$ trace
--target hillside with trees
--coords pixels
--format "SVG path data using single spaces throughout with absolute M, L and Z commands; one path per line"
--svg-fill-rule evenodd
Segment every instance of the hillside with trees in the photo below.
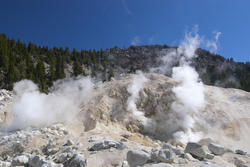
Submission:
M 4 34 L 0 34 L 0 88 L 12 90 L 14 83 L 23 79 L 28 79 L 33 81 L 38 84 L 41 91 L 47 92 L 55 80 L 62 79 L 66 77 L 75 77 L 79 75 L 90 75 L 95 78 L 102 81 L 108 81 L 113 77 L 117 77 L 122 73 L 133 73 L 137 70 L 148 71 L 152 68 L 159 66 L 161 62 L 159 58 L 163 55 L 164 51 L 171 49 L 176 49 L 176 47 L 172 47 L 165 45 L 132 46 L 128 48 L 124 49 L 116 47 L 104 50 L 81 50 L 58 47 L 50 48 L 46 46 L 38 46 L 32 43 L 25 44 L 19 40 L 10 39 Z M 235 62 L 233 59 L 227 59 L 219 55 L 213 54 L 203 49 L 199 49 L 196 51 L 199 56 L 193 60 L 193 64 L 199 73 L 202 79 L 205 84 L 226 87 L 239 88 L 250 92 L 250 63 Z M 166 73 L 166 75 L 171 75 L 170 73 Z M 171 64 L 174 66 L 177 64 Z

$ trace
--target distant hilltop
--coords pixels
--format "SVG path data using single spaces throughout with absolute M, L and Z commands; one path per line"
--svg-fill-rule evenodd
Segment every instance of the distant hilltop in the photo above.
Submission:
M 0 88 L 12 90 L 14 83 L 23 79 L 29 79 L 38 84 L 41 91 L 47 92 L 49 88 L 56 80 L 68 77 L 80 75 L 89 75 L 100 81 L 107 81 L 114 77 L 118 77 L 123 73 L 135 73 L 136 70 L 141 70 L 147 72 L 158 72 L 163 73 L 168 76 L 171 76 L 171 70 L 173 66 L 177 66 L 179 61 L 172 58 L 169 52 L 178 48 L 178 47 L 163 45 L 131 46 L 128 48 L 122 48 L 116 47 L 104 50 L 82 50 L 72 49 L 72 51 L 67 47 L 63 48 L 59 47 L 48 48 L 47 46 L 38 46 L 32 43 L 26 44 L 19 41 L 7 38 L 5 34 L 0 34 Z M 203 49 L 197 49 L 196 51 L 197 57 L 192 60 L 192 64 L 198 72 L 202 81 L 206 84 L 229 88 L 238 88 L 246 91 L 250 91 L 250 62 L 236 62 L 232 59 L 227 59 L 219 55 L 215 54 Z M 158 67 L 166 68 L 166 70 L 162 71 Z

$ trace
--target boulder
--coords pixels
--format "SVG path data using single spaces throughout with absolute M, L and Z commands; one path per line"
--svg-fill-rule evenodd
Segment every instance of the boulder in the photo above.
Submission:
M 248 164 L 243 164 L 238 167 L 250 167 L 250 163 L 246 163 Z
M 235 152 L 236 154 L 245 155 L 247 154 L 247 152 L 239 149 L 238 148 Z
M 226 151 L 226 149 L 222 146 L 217 144 L 211 143 L 208 145 L 208 149 L 215 155 L 223 155 Z
M 130 167 L 134 167 L 141 166 L 147 163 L 150 159 L 150 154 L 146 153 L 142 151 L 132 150 L 131 150 L 127 152 L 127 160 Z
M 129 165 L 127 161 L 123 161 L 122 164 L 122 166 L 120 167 L 129 167 Z
M 49 162 L 45 160 L 40 156 L 33 156 L 35 157 L 31 157 L 28 162 L 28 166 L 31 167 L 60 167 L 63 165 L 59 164 L 55 164 L 51 162 Z
M 64 166 L 67 167 L 86 167 L 87 165 L 87 161 L 82 154 L 78 153 L 75 153 L 71 159 L 64 163 Z
M 246 161 L 240 158 L 236 158 L 238 157 L 234 158 L 234 163 L 236 167 L 243 167 L 244 164 L 246 164 Z
M 168 149 L 173 151 L 176 155 L 180 155 L 184 153 L 184 149 L 182 147 L 178 146 L 174 146 L 168 143 L 166 143 L 161 147 L 164 149 Z
M 205 150 L 205 146 L 203 146 L 197 143 L 193 143 L 192 142 L 188 143 L 185 149 L 185 153 L 190 153 L 193 157 L 198 159 L 201 160 L 205 158 L 207 158 L 207 153 L 208 153 L 206 149 Z
M 11 167 L 11 163 L 10 162 L 0 161 L 0 167 Z
M 152 150 L 151 157 L 152 161 L 157 162 L 172 163 L 173 163 L 174 159 L 173 158 L 173 152 L 169 149 L 161 149 L 159 150 Z
M 193 156 L 189 153 L 185 153 L 184 156 L 184 158 L 188 160 L 189 161 L 193 161 L 194 162 L 199 161 L 197 159 L 193 158 Z
M 68 153 L 62 153 L 58 155 L 57 155 L 54 160 L 54 162 L 59 163 L 63 163 L 67 161 L 68 159 Z
M 209 159 L 213 159 L 214 157 L 214 155 L 209 153 L 207 153 L 206 158 Z
M 22 156 L 18 156 L 14 158 L 13 158 L 12 162 L 12 166 L 22 166 L 26 165 L 29 161 L 29 157 L 25 155 L 20 155 Z
M 25 148 L 22 142 L 18 141 L 18 140 L 15 135 L 13 139 L 9 139 L 9 140 L 13 140 L 13 141 L 6 143 L 2 145 L 1 144 L 0 155 L 2 157 L 9 156 L 14 157 L 16 155 L 23 153 Z
M 31 157 L 28 162 L 29 166 L 32 167 L 40 167 L 45 164 L 46 164 L 46 161 L 41 157 L 37 155 L 38 156 Z
M 65 146 L 69 146 L 74 145 L 74 142 L 73 141 L 69 139 L 69 141 L 68 139 L 65 145 Z
M 90 146 L 89 151 L 97 151 L 107 149 L 113 148 L 120 149 L 124 149 L 125 146 L 124 145 L 122 142 L 118 142 L 110 140 L 106 140 L 101 142 L 95 143 L 91 148 Z

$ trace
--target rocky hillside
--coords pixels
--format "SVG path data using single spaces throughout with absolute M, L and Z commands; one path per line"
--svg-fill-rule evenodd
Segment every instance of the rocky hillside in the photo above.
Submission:
M 56 80 L 71 76 L 84 75 L 90 75 L 98 80 L 109 81 L 112 77 L 116 77 L 123 73 L 133 73 L 137 70 L 147 71 L 151 71 L 160 66 L 163 66 L 164 71 L 160 70 L 160 72 L 170 76 L 172 67 L 178 65 L 180 57 L 173 58 L 169 53 L 178 48 L 164 45 L 134 46 L 123 49 L 116 47 L 104 50 L 82 50 L 72 49 L 72 51 L 67 47 L 63 48 L 40 46 L 30 43 L 27 45 L 19 40 L 9 39 L 4 34 L 0 34 L 0 88 L 12 90 L 14 83 L 23 79 L 29 79 L 38 84 L 41 91 L 47 92 Z M 203 82 L 209 85 L 214 85 L 222 87 L 227 87 L 243 89 L 243 90 L 250 91 L 250 66 L 249 62 L 245 63 L 235 62 L 231 59 L 226 59 L 218 55 L 213 54 L 203 49 L 197 49 L 197 57 L 193 59 L 193 64 L 198 71 Z
M 133 74 L 120 76 L 120 79 L 102 83 L 94 83 L 92 91 L 82 100 L 76 116 L 68 121 L 55 120 L 52 124 L 42 126 L 34 124 L 21 129 L 17 127 L 13 128 L 13 121 L 20 121 L 19 116 L 14 114 L 12 108 L 17 107 L 18 100 L 17 92 L 2 91 L 0 100 L 2 105 L 1 112 L 0 157 L 0 166 L 17 166 L 40 167 L 58 166 L 75 167 L 81 166 L 96 167 L 112 167 L 140 166 L 149 167 L 176 167 L 180 166 L 195 167 L 249 167 L 250 159 L 249 153 L 250 111 L 250 93 L 235 89 L 228 89 L 210 86 L 204 86 L 205 106 L 198 106 L 196 112 L 186 112 L 180 113 L 172 108 L 178 106 L 180 99 L 173 88 L 178 87 L 180 83 L 163 75 L 152 73 L 150 74 Z M 196 136 L 192 143 L 176 136 L 177 132 L 183 132 L 189 137 Z M 30 92 L 21 98 L 21 102 L 29 95 Z M 46 99 L 46 94 L 41 96 Z M 191 102 L 193 97 L 188 97 Z M 27 109 L 33 105 L 30 103 Z M 34 97 L 39 95 L 35 92 Z M 186 130 L 185 126 L 191 128 Z M 189 104 L 188 108 L 193 109 Z M 25 120 L 29 120 L 28 115 Z M 46 118 L 49 119 L 49 113 Z
M 212 85 L 229 88 L 237 88 L 245 90 L 250 92 L 250 82 L 248 78 L 250 77 L 250 66 L 249 62 L 245 63 L 236 62 L 232 59 L 226 59 L 219 55 L 213 54 L 208 51 L 201 49 L 196 50 L 197 57 L 193 59 L 193 65 L 198 72 L 203 82 L 208 85 Z M 127 73 L 134 72 L 137 70 L 149 71 L 160 66 L 167 66 L 167 70 L 161 72 L 168 76 L 171 76 L 171 71 L 172 67 L 177 66 L 180 58 L 174 58 L 168 53 L 178 48 L 176 47 L 165 46 L 157 45 L 149 45 L 147 46 L 132 46 L 126 49 L 121 49 L 117 47 L 105 50 L 105 54 L 109 55 L 110 59 L 114 61 L 113 65 L 118 73 L 125 72 Z

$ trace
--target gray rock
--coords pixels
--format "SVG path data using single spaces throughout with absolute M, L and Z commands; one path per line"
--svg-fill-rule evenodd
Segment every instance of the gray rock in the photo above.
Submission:
M 169 149 L 171 150 L 175 147 L 169 143 L 164 143 L 162 147 L 164 149 Z
M 210 143 L 214 143 L 214 141 L 210 138 L 206 138 L 202 139 L 197 143 L 201 145 L 206 145 L 207 147 Z
M 63 163 L 67 161 L 68 159 L 68 154 L 66 153 L 62 153 L 58 155 L 57 155 L 54 160 L 54 162 L 59 163 Z
M 74 145 L 74 142 L 73 141 L 69 139 L 69 141 L 68 139 L 65 145 L 65 146 L 69 146 Z
M 127 161 L 123 161 L 122 163 L 122 167 L 129 167 L 129 165 Z
M 118 142 L 110 140 L 106 140 L 101 142 L 95 143 L 90 149 L 89 147 L 89 151 L 97 151 L 107 149 L 113 148 L 120 149 L 124 149 L 125 146 L 124 145 L 122 142 Z
M 10 162 L 0 161 L 0 167 L 11 167 L 11 163 Z
M 208 149 L 215 155 L 223 155 L 226 151 L 226 149 L 222 146 L 217 144 L 211 143 L 208 145 Z
M 44 160 L 41 156 L 33 156 L 35 157 L 31 157 L 29 160 L 28 165 L 30 167 L 62 167 L 62 164 L 55 164 L 55 163 Z
M 185 153 L 184 156 L 184 158 L 190 161 L 197 162 L 195 161 L 199 161 L 197 159 L 193 158 L 193 156 L 189 153 Z
M 168 149 L 173 151 L 176 155 L 180 155 L 184 153 L 184 149 L 182 147 L 178 146 L 176 147 L 168 143 L 166 143 L 161 147 L 164 149 Z
M 5 159 L 7 159 L 3 157 L 10 156 L 13 157 L 16 155 L 23 153 L 24 149 L 25 149 L 23 143 L 19 141 L 15 141 L 17 140 L 15 137 L 12 139 L 9 140 L 14 140 L 3 145 L 1 143 L 0 156 L 2 157 Z
M 52 155 L 56 154 L 59 150 L 59 148 L 50 148 L 52 149 L 47 149 L 46 154 L 47 155 Z
M 201 160 L 207 157 L 207 153 L 205 147 L 201 145 L 196 143 L 190 143 L 192 142 L 188 143 L 185 149 L 185 153 L 190 153 L 193 157 L 198 159 Z
M 173 166 L 167 163 L 158 163 L 156 164 L 147 164 L 142 167 L 173 167 Z
M 42 149 L 42 152 L 46 155 L 50 155 L 48 156 L 56 154 L 59 150 L 59 148 L 57 148 L 58 145 L 56 141 L 52 139 L 50 139 L 47 145 L 43 147 L 45 148 Z
M 128 163 L 130 166 L 131 167 L 141 166 L 147 163 L 150 159 L 150 154 L 146 153 L 142 151 L 132 150 L 131 150 L 127 152 L 127 159 Z
M 42 157 L 38 156 L 33 156 L 35 157 L 31 157 L 28 162 L 29 166 L 32 167 L 42 167 L 42 166 L 47 164 L 47 163 Z
M 80 143 L 79 143 L 72 148 L 76 150 L 77 150 L 81 148 L 83 145 Z
M 235 157 L 237 158 L 234 158 L 234 162 L 235 166 L 240 167 L 242 167 L 242 165 L 246 164 L 246 161 L 242 160 L 244 159 L 239 158 Z
M 247 164 L 243 164 L 238 167 L 250 167 L 250 164 L 248 162 Z
M 87 165 L 87 161 L 82 154 L 78 153 L 76 153 L 72 158 L 65 163 L 64 164 L 65 167 L 86 167 Z
M 209 159 L 213 159 L 214 157 L 214 155 L 209 153 L 207 153 L 206 158 Z
M 235 152 L 236 154 L 245 155 L 247 154 L 247 152 L 239 149 L 238 148 Z
M 174 161 L 173 156 L 173 152 L 169 149 L 161 149 L 159 150 L 152 150 L 151 157 L 152 161 L 156 162 L 160 162 L 171 163 Z
M 178 164 L 185 164 L 189 161 L 187 159 L 181 158 L 179 159 L 178 160 Z
M 25 155 L 20 155 L 22 156 L 18 156 L 14 158 L 13 158 L 12 162 L 12 166 L 22 166 L 26 165 L 29 161 L 29 157 Z

